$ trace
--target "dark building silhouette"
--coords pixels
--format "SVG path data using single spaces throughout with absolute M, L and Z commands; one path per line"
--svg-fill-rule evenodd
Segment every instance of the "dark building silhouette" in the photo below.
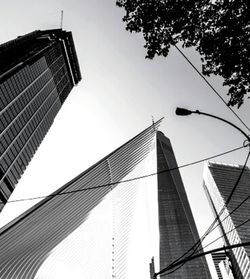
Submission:
M 36 274 L 40 278 L 45 278 L 47 273 L 52 278 L 62 278 L 54 273 L 64 269 L 66 263 L 82 270 L 81 278 L 127 278 L 150 279 L 154 273 L 170 264 L 188 250 L 199 238 L 181 178 L 178 170 L 166 171 L 177 166 L 172 148 L 169 140 L 163 133 L 156 131 L 160 120 L 111 153 L 68 183 L 8 224 L 0 230 L 0 277 L 4 279 L 15 278 L 34 278 Z M 166 278 L 199 279 L 211 278 L 208 269 L 205 258 L 198 258 L 187 263 Z M 59 268 L 55 261 L 58 254 L 65 264 L 60 263 Z M 158 171 L 159 175 L 149 175 Z
M 199 236 L 197 230 L 186 193 L 179 171 L 177 168 L 177 164 L 171 144 L 169 139 L 164 136 L 162 132 L 157 132 L 157 168 L 158 172 L 169 169 L 176 169 L 170 172 L 164 172 L 158 175 L 158 196 L 159 218 L 160 244 L 160 270 L 177 259 L 185 253 L 199 240 Z M 188 262 L 175 272 L 166 276 L 166 274 L 161 276 L 161 278 L 182 278 L 186 279 L 203 278 L 211 278 L 207 268 L 207 264 L 205 258 L 199 258 L 195 260 Z
M 231 199 L 226 208 L 219 218 L 220 221 L 219 226 L 225 245 L 232 245 L 249 241 L 250 229 L 250 225 L 248 221 L 250 210 L 250 200 L 247 198 L 250 193 L 249 183 L 250 179 L 250 171 L 248 167 L 246 167 L 238 185 L 237 185 Z M 212 162 L 208 162 L 205 168 L 204 175 L 204 188 L 212 209 L 215 216 L 217 216 L 221 210 L 225 205 L 225 203 L 234 187 L 242 169 L 242 166 Z M 228 255 L 231 264 L 231 268 L 234 278 L 240 279 L 250 278 L 250 246 L 242 247 L 229 250 Z
M 73 87 L 82 79 L 71 32 L 67 32 L 60 29 L 55 30 L 35 31 L 0 45 L 0 211 L 10 196 L 18 180 L 22 174 L 51 125 L 57 113 Z

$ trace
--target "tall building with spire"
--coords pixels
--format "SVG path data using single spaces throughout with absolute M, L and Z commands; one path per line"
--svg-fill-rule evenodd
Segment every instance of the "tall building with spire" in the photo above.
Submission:
M 52 124 L 55 117 L 71 90 L 82 79 L 71 32 L 67 32 L 60 29 L 35 31 L 0 45 L 0 152 L 0 212 L 14 189 L 17 182 Z
M 164 268 L 189 250 L 199 238 L 193 217 L 169 139 L 161 132 L 157 130 L 160 120 L 117 149 L 4 227 L 0 231 L 0 277 L 4 279 L 15 278 L 70 278 L 99 278 L 150 279 L 155 273 Z M 198 279 L 208 279 L 210 276 L 205 258 L 199 258 L 188 262 L 179 269 L 167 276 L 167 278 Z M 156 278 L 165 278 L 164 274 Z
M 248 167 L 246 167 L 240 180 L 235 189 L 235 186 L 242 170 L 242 166 L 238 165 L 220 163 L 216 162 L 209 162 L 205 165 L 204 174 L 204 188 L 206 193 L 215 217 L 219 217 L 219 228 L 223 239 L 226 246 L 242 243 L 249 241 L 250 229 L 249 215 L 250 209 L 250 190 L 249 186 L 250 176 L 250 171 Z M 250 250 L 249 245 L 245 247 L 240 247 L 229 250 L 228 255 L 231 263 L 231 267 L 234 278 L 240 279 L 250 278 Z M 234 191 L 229 203 L 225 206 L 225 204 L 233 189 Z M 222 214 L 220 214 L 221 210 L 226 207 Z

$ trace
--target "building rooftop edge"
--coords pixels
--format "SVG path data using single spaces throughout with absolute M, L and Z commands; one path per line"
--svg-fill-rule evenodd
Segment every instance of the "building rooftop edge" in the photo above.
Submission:
M 53 39 L 60 39 L 64 41 L 67 52 L 71 66 L 74 78 L 75 84 L 76 84 L 82 79 L 81 74 L 80 68 L 77 56 L 73 39 L 72 32 L 70 31 L 66 31 L 59 28 L 59 29 L 36 30 L 23 35 L 19 36 L 16 38 L 8 41 L 4 43 L 0 44 L 0 55 L 5 55 L 6 50 L 10 49 L 15 48 L 22 45 L 24 43 L 30 41 L 39 37 L 43 37 L 47 35 L 49 35 L 46 37 Z
M 227 163 L 216 161 L 208 161 L 206 162 L 208 167 L 216 167 L 227 168 L 242 169 L 243 167 L 243 165 L 237 164 Z M 247 166 L 244 167 L 246 168 L 244 169 L 249 170 L 249 167 Z

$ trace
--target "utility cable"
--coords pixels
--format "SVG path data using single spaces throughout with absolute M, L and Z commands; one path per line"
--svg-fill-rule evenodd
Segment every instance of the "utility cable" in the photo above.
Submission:
M 153 173 L 124 180 L 95 186 L 87 188 L 74 190 L 70 191 L 60 192 L 61 193 L 52 194 L 44 196 L 40 196 L 28 198 L 18 199 L 14 200 L 10 200 L 5 203 L 12 203 L 19 202 L 28 201 L 47 198 L 50 197 L 54 197 L 56 196 L 70 194 L 82 192 L 96 189 L 100 188 L 109 187 L 118 184 L 125 183 L 142 179 L 146 178 L 160 174 L 176 170 L 187 167 L 204 162 L 205 161 L 209 160 L 228 154 L 239 150 L 245 148 L 245 146 L 241 146 L 222 153 L 217 154 L 212 156 L 189 163 L 179 166 L 168 169 L 163 170 Z M 0 203 L 4 203 L 1 200 Z
M 204 256 L 208 254 L 214 253 L 216 252 L 223 251 L 227 250 L 241 247 L 246 246 L 250 246 L 250 241 L 245 242 L 241 243 L 225 246 L 211 250 L 201 253 L 193 255 L 193 256 L 182 259 L 179 263 L 174 264 L 172 268 L 176 267 L 177 266 L 182 265 L 182 264 L 195 259 L 199 257 Z M 167 268 L 165 268 L 160 271 L 154 274 L 154 278 L 157 278 L 157 276 L 164 273 L 170 269 Z
M 250 195 L 246 197 L 242 202 L 237 205 L 239 206 L 237 206 L 225 217 L 220 222 L 222 223 L 229 217 L 239 208 L 250 198 Z M 211 229 L 213 230 L 210 231 L 210 233 L 216 228 L 220 225 L 219 224 L 218 222 L 217 225 Z M 202 248 L 205 248 L 209 245 L 207 245 Z M 197 251 L 199 251 L 203 250 L 201 249 L 199 250 Z
M 197 252 L 203 251 L 204 248 L 206 248 L 214 243 L 228 234 L 235 230 L 244 225 L 250 221 L 250 218 L 249 218 L 243 222 L 242 223 L 238 225 L 234 228 L 230 230 L 225 233 L 223 233 L 223 234 L 212 241 L 204 246 L 203 249 L 197 250 Z
M 237 226 L 233 229 L 229 231 L 211 242 L 206 245 L 201 249 L 196 252 L 202 251 L 205 248 L 212 244 L 221 238 L 228 233 L 240 227 L 246 223 L 250 221 L 250 218 L 248 219 L 242 223 Z M 230 212 L 229 213 L 222 221 L 221 219 L 221 223 L 223 222 L 229 217 L 245 203 L 250 197 L 250 195 L 248 196 L 241 202 Z M 213 228 L 213 230 L 217 227 L 218 227 L 219 224 L 217 224 L 217 226 Z
M 244 225 L 250 221 L 250 218 L 249 218 L 243 222 L 230 230 L 225 233 L 222 234 L 222 235 L 211 242 L 209 243 L 205 246 L 202 248 L 206 248 L 214 243 L 223 237 L 227 235 L 233 231 Z M 178 267 L 173 270 L 170 272 L 164 275 L 165 276 L 175 272 L 176 271 L 182 267 L 188 260 L 188 259 L 200 254 L 195 254 L 190 256 L 189 256 L 183 259 L 179 267 L 178 265 L 178 262 L 175 262 L 170 265 L 166 268 L 163 269 L 166 270 L 166 271 L 171 269 L 171 265 L 177 265 Z M 201 249 L 199 250 L 196 251 L 199 252 L 203 253 L 203 249 Z M 162 274 L 162 270 L 157 273 L 158 274 Z M 185 260 L 186 258 L 186 262 Z
M 193 254 L 186 257 L 182 259 L 179 260 L 181 261 L 175 261 L 173 262 L 165 268 L 158 272 L 157 275 L 164 273 L 169 270 L 177 266 L 179 266 L 173 270 L 165 275 L 165 276 L 170 274 L 173 273 L 179 269 L 190 259 L 196 258 L 196 255 L 199 255 L 198 251 L 202 253 L 200 254 L 209 254 L 206 252 L 204 253 L 202 249 L 206 248 L 214 243 L 225 236 L 232 232 L 241 227 L 250 221 L 250 218 L 248 218 L 248 219 L 233 228 L 215 239 L 202 248 L 196 251 L 198 254 Z M 242 201 L 237 207 L 238 208 L 242 205 Z M 235 209 L 229 214 L 231 214 L 237 209 Z M 180 262 L 180 266 L 177 265 L 179 265 L 178 262 Z M 164 269 L 165 271 L 165 272 L 163 271 Z
M 176 272 L 178 270 L 183 267 L 184 264 L 185 266 L 185 262 L 183 263 L 179 266 L 177 267 L 173 270 L 167 273 L 163 274 L 161 274 L 162 276 L 160 277 L 164 276 L 164 277 L 171 274 Z M 156 276 L 153 277 L 156 278 Z
M 205 238 L 211 231 L 214 226 L 219 219 L 222 214 L 226 208 L 230 201 L 232 197 L 232 196 L 236 189 L 244 172 L 245 168 L 249 158 L 250 154 L 250 152 L 249 151 L 245 161 L 244 165 L 241 170 L 240 175 L 239 175 L 235 184 L 226 201 L 224 205 L 218 215 L 212 223 L 208 229 L 203 235 L 198 242 L 199 242 L 198 246 L 200 246 L 201 243 Z
M 219 218 L 224 211 L 226 207 L 230 201 L 234 192 L 235 192 L 236 187 L 237 187 L 242 176 L 248 160 L 250 155 L 250 153 L 249 151 L 244 164 L 244 165 L 233 188 L 226 201 L 225 204 L 217 216 L 207 230 L 199 240 L 188 250 L 178 258 L 169 265 L 170 266 L 177 263 L 178 262 L 188 254 L 191 253 L 188 257 L 190 257 L 194 255 L 194 254 L 197 250 L 206 237 L 212 230 L 214 226 L 219 219 Z M 167 266 L 166 268 L 168 268 Z
M 221 96 L 218 92 L 205 77 L 195 66 L 191 61 L 182 51 L 174 42 L 174 46 L 178 51 L 186 60 L 198 74 L 206 83 L 212 90 L 221 100 L 230 110 L 238 119 L 245 127 L 250 133 L 250 129 L 249 128 L 244 122 L 238 115 L 231 107 L 227 105 L 227 103 Z
M 204 238 L 209 234 L 212 229 L 212 228 L 219 219 L 222 214 L 226 208 L 230 201 L 238 185 L 243 174 L 247 163 L 250 155 L 250 151 L 249 151 L 245 161 L 244 165 L 241 170 L 240 175 L 239 175 L 237 180 L 226 201 L 224 205 L 218 215 L 215 219 L 214 221 L 208 230 L 204 235 Z

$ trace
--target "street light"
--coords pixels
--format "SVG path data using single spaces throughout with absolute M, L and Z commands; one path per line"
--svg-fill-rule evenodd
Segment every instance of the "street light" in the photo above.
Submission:
M 249 146 L 250 146 L 250 137 L 241 129 L 234 124 L 220 117 L 210 114 L 202 112 L 198 111 L 200 110 L 193 111 L 183 108 L 176 107 L 176 115 L 183 116 L 185 116 L 193 114 L 199 114 L 211 117 L 222 121 L 237 129 L 239 131 L 244 135 L 246 139 L 243 144 L 244 147 Z M 219 225 L 222 227 L 220 219 L 220 216 L 224 210 L 226 205 L 228 204 L 237 186 L 238 185 L 242 175 L 243 175 L 245 165 L 244 165 L 238 178 L 226 201 L 224 206 L 220 212 L 217 216 L 213 224 L 215 224 L 215 221 L 219 221 Z M 189 257 L 189 259 L 187 257 L 188 260 L 200 256 L 213 252 L 211 251 L 199 254 Z M 183 262 L 184 265 L 186 259 L 182 260 L 184 259 L 181 260 L 176 263 L 179 265 Z M 168 269 L 166 268 L 160 271 L 162 273 L 164 272 Z M 171 266 L 172 269 L 173 267 L 175 263 L 174 262 Z M 227 248 L 229 249 L 234 248 L 229 246 Z M 249 154 L 248 155 L 246 161 L 247 162 Z M 160 273 L 156 274 L 157 275 Z
M 246 147 L 246 146 L 250 144 L 250 138 L 244 131 L 234 124 L 220 117 L 210 114 L 202 112 L 198 110 L 193 111 L 183 108 L 176 107 L 176 115 L 183 116 L 185 116 L 193 114 L 198 114 L 208 116 L 222 121 L 232 126 L 242 133 L 245 136 L 246 140 L 243 145 Z

